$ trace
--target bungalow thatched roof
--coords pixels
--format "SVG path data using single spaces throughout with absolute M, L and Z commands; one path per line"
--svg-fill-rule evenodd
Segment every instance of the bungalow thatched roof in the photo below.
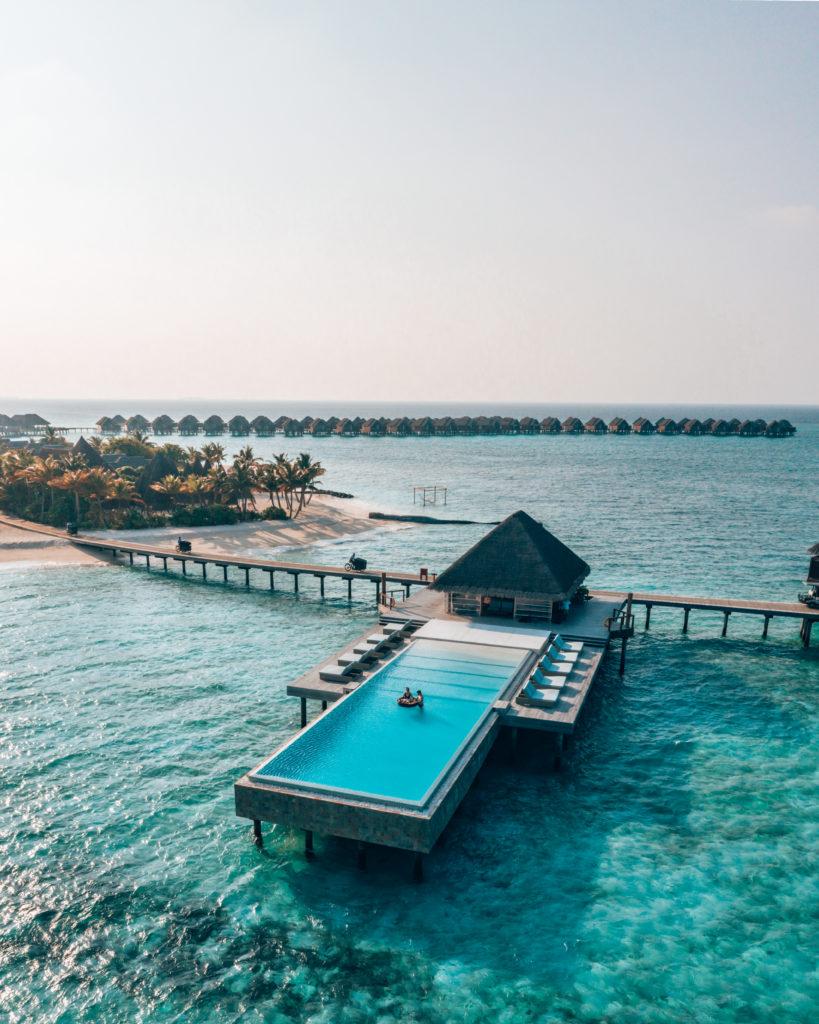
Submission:
M 218 415 L 214 414 L 206 418 L 203 423 L 203 429 L 205 434 L 220 434 L 225 432 L 226 426 L 225 421 Z
M 432 585 L 434 589 L 467 594 L 505 597 L 528 596 L 551 600 L 561 600 L 571 595 L 591 570 L 586 563 L 527 513 L 519 510 L 494 528 L 438 576 Z
M 202 427 L 202 423 L 193 414 L 187 414 L 179 422 L 178 427 L 180 434 L 187 435 L 197 434 Z
M 72 447 L 72 452 L 82 457 L 89 468 L 93 468 L 103 465 L 101 453 L 95 448 L 82 435 Z

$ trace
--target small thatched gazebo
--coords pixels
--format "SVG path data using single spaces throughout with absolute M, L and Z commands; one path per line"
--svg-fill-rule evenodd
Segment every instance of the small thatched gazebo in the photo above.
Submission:
M 81 435 L 72 448 L 72 453 L 81 456 L 89 468 L 95 468 L 103 465 L 102 454 Z
M 447 593 L 447 611 L 453 614 L 547 621 L 560 619 L 564 609 L 590 571 L 588 564 L 524 511 L 518 511 L 500 523 L 437 577 L 431 588 Z

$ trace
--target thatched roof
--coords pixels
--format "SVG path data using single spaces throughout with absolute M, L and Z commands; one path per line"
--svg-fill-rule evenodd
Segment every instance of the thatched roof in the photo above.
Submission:
M 202 427 L 202 425 L 198 418 L 190 414 L 188 414 L 181 419 L 178 424 L 179 432 L 184 435 L 190 435 L 197 434 Z
M 76 442 L 72 447 L 72 452 L 79 455 L 84 459 L 87 466 L 91 468 L 103 465 L 101 453 L 95 448 L 82 436 Z
M 163 414 L 153 420 L 151 426 L 153 434 L 171 434 L 175 432 L 176 428 L 176 423 L 168 414 Z
M 519 510 L 494 528 L 438 576 L 432 585 L 434 589 L 467 594 L 505 597 L 528 596 L 551 600 L 561 600 L 571 595 L 591 570 L 587 564 L 527 513 Z
M 220 434 L 225 432 L 226 426 L 225 421 L 218 415 L 214 414 L 206 418 L 203 423 L 203 430 L 205 434 Z
M 11 416 L 11 420 L 14 424 L 27 429 L 48 425 L 48 421 L 36 413 L 20 413 Z
M 136 415 L 129 417 L 126 422 L 127 431 L 131 432 L 138 431 L 143 432 L 149 430 L 150 426 L 150 421 L 145 417 L 137 413 Z
M 819 556 L 819 541 L 807 549 L 807 553 L 812 556 Z
M 237 436 L 247 436 L 250 432 L 250 423 L 246 417 L 242 415 L 235 415 L 229 420 L 228 424 L 231 434 Z

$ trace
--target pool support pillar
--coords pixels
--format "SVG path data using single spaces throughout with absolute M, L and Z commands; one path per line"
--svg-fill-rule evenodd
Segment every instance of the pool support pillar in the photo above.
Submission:
M 554 762 L 554 770 L 558 773 L 562 767 L 562 757 L 564 750 L 565 743 L 564 742 L 564 736 L 561 732 L 556 735 L 556 742 Z
M 727 634 L 729 617 L 731 613 L 727 610 L 723 612 L 724 616 L 724 620 L 721 635 L 724 638 Z
M 414 882 L 419 883 L 424 882 L 423 858 L 423 854 L 416 851 L 413 862 L 412 877 Z
M 315 855 L 313 837 L 313 830 L 305 830 L 304 843 L 304 848 L 305 858 L 309 860 L 313 859 Z
M 685 607 L 684 612 L 684 616 L 683 627 L 682 629 L 683 633 L 687 633 L 688 631 L 690 607 Z
M 626 658 L 627 638 L 624 636 L 621 642 L 620 658 L 619 665 L 619 674 L 624 676 L 626 665 Z
M 323 699 L 321 703 L 322 711 L 326 711 L 327 709 L 327 701 Z
M 257 819 L 253 819 L 253 831 L 254 841 L 258 848 L 263 848 L 263 838 L 261 826 L 261 820 Z
M 307 721 L 307 699 L 301 696 L 300 701 L 301 709 L 300 707 L 301 715 L 301 728 L 306 727 Z
M 359 870 L 366 871 L 367 867 L 367 858 L 366 860 L 367 849 L 366 844 L 362 841 L 357 841 L 357 866 Z

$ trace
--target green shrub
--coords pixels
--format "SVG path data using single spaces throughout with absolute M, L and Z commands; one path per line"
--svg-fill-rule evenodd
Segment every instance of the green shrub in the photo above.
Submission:
M 175 526 L 191 526 L 232 525 L 238 521 L 238 515 L 235 509 L 222 505 L 214 505 L 189 508 L 178 508 L 171 514 L 170 523 Z
M 288 517 L 284 509 L 280 508 L 277 506 L 269 506 L 263 510 L 259 517 L 260 519 L 269 521 L 274 520 L 286 520 Z

